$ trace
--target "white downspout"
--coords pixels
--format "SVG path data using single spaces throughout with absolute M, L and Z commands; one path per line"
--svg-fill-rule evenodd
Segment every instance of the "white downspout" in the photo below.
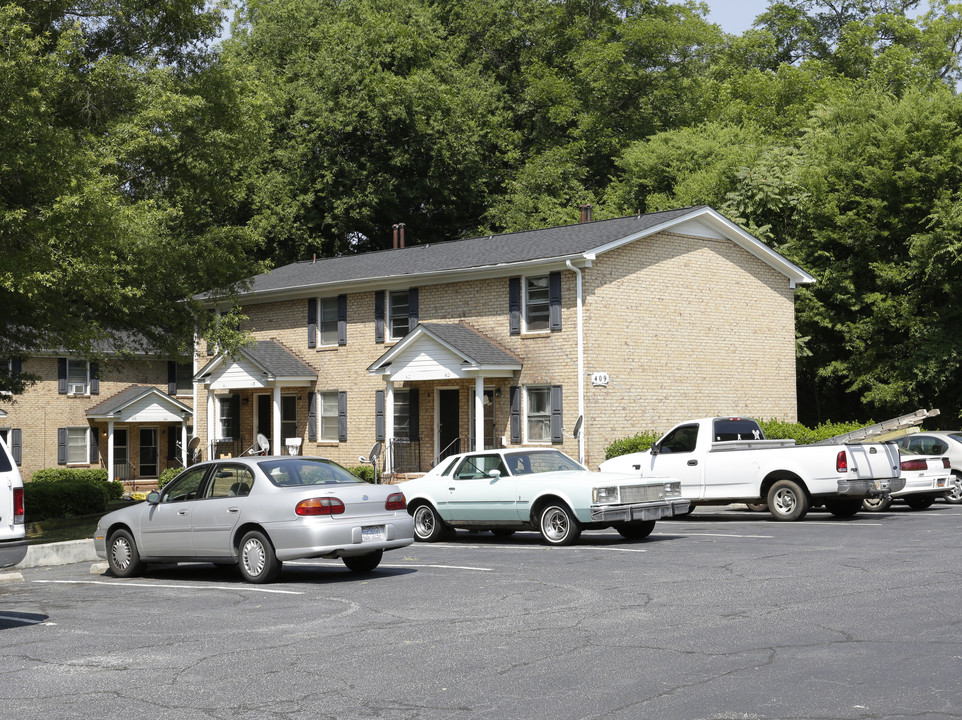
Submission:
M 583 310 L 583 289 L 582 272 L 572 264 L 570 260 L 566 260 L 566 266 L 576 274 L 576 294 L 578 377 L 578 415 L 583 418 L 581 430 L 578 439 L 578 459 L 583 465 L 585 458 L 585 437 L 587 422 L 584 421 L 585 382 L 584 357 Z

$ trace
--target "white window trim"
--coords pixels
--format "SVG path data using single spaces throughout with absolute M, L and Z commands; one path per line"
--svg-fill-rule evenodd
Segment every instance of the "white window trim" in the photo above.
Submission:
M 521 323 L 522 333 L 528 335 L 550 335 L 550 309 L 551 305 L 550 296 L 550 274 L 539 274 L 537 275 L 522 276 L 521 281 Z M 527 309 L 528 305 L 528 279 L 546 278 L 548 285 L 549 296 L 546 305 L 548 312 L 548 326 L 542 329 L 530 329 L 528 326 Z
M 396 341 L 403 339 L 410 331 L 410 290 L 396 290 L 394 291 L 387 291 L 385 300 L 386 336 L 389 341 Z M 392 304 L 391 299 L 392 295 L 402 293 L 407 294 L 408 302 L 408 312 L 404 316 L 408 321 L 408 330 L 405 335 L 395 336 L 393 331 L 392 312 Z
M 339 415 L 339 390 L 324 390 L 317 392 L 316 406 L 317 410 L 316 419 L 317 442 L 333 444 L 339 442 L 339 433 L 338 429 Z M 335 421 L 334 434 L 334 438 L 325 438 L 323 435 L 323 422 L 324 414 L 323 395 L 334 395 L 334 412 L 333 417 Z
M 90 395 L 90 361 L 66 358 L 66 371 L 67 395 L 79 397 Z M 71 362 L 76 364 L 83 363 L 86 365 L 85 379 L 82 392 L 76 392 L 72 390 L 77 384 L 70 381 L 71 374 L 70 372 Z
M 67 426 L 66 461 L 66 465 L 71 466 L 90 465 L 90 434 L 91 428 L 83 426 Z M 82 430 L 84 434 L 84 455 L 82 460 L 78 461 L 71 461 L 70 456 L 70 447 L 71 449 L 70 439 L 71 431 Z
M 338 325 L 339 321 L 338 316 L 338 296 L 328 296 L 318 298 L 317 315 L 317 347 L 322 347 L 329 348 L 338 346 Z M 334 306 L 334 338 L 333 342 L 324 342 L 323 335 L 323 307 L 325 302 L 332 302 Z
M 550 425 L 551 421 L 551 385 L 532 384 L 523 386 L 523 392 L 522 396 L 523 404 L 523 438 L 524 444 L 541 445 L 551 445 L 551 429 Z M 547 404 L 548 438 L 543 440 L 534 440 L 529 437 L 529 392 L 532 390 L 543 390 L 547 391 L 548 399 Z

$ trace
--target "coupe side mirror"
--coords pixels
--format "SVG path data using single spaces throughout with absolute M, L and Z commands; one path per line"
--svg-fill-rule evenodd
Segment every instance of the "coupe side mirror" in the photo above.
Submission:
M 491 470 L 487 473 L 489 477 L 494 478 L 492 479 L 497 479 L 501 477 L 501 472 L 500 470 L 495 468 Z

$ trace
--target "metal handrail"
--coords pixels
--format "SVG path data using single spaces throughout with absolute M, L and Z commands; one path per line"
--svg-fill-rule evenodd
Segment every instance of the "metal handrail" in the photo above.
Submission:
M 457 437 L 446 446 L 440 450 L 436 456 L 431 460 L 431 468 L 435 467 L 441 460 L 451 454 L 456 454 L 447 452 L 451 447 L 457 444 L 459 451 L 460 449 L 463 438 Z

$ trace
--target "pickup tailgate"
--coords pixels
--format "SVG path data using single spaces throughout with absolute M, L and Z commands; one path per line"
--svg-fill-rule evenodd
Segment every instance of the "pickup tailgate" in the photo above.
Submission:
M 869 479 L 876 478 L 883 479 L 899 477 L 901 473 L 899 448 L 893 444 L 887 443 L 873 443 L 869 444 L 848 444 L 844 445 L 849 455 L 849 474 L 860 479 Z

